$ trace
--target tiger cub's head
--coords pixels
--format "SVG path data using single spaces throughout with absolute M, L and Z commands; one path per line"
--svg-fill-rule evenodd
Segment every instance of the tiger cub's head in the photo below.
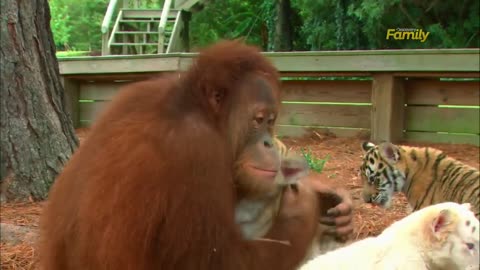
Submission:
M 403 172 L 397 168 L 399 163 L 401 162 L 401 150 L 399 147 L 387 142 L 376 145 L 370 142 L 365 142 L 361 144 L 364 152 L 361 166 L 360 167 L 360 175 L 363 187 L 362 194 L 365 202 L 374 204 L 386 208 L 390 208 L 394 192 L 398 192 L 401 191 L 405 182 L 405 176 Z

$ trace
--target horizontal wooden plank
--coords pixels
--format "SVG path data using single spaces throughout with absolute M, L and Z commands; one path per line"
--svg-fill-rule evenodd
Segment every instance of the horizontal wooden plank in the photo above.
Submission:
M 371 81 L 361 81 L 347 80 L 343 81 L 335 80 L 286 80 L 282 82 L 282 100 L 287 101 L 303 101 L 308 102 L 312 101 L 331 102 L 371 103 Z
M 104 82 L 102 83 L 96 82 L 94 83 L 82 83 L 80 86 L 80 100 L 85 100 L 108 101 L 113 99 L 113 98 L 118 92 L 121 87 L 126 85 L 128 83 L 114 83 Z
M 94 121 L 104 109 L 108 106 L 110 102 L 106 101 L 99 101 L 95 102 L 81 102 L 79 106 L 79 115 L 80 121 Z
M 466 133 L 479 134 L 480 116 L 480 110 L 473 108 L 441 108 L 434 106 L 407 106 L 405 109 L 406 114 L 405 125 L 405 130 L 410 131 L 450 132 L 457 133 Z
M 477 72 L 480 68 L 480 55 L 478 49 L 434 49 L 430 50 L 403 50 L 329 51 L 307 52 L 284 52 L 264 53 L 280 72 L 406 72 L 410 71 L 421 72 Z M 141 72 L 162 72 L 188 68 L 197 54 L 193 53 L 173 53 L 171 54 L 139 55 L 129 56 L 99 56 L 62 58 L 58 59 L 61 75 L 88 74 L 128 73 Z
M 140 80 L 147 79 L 151 77 L 160 76 L 167 73 L 176 71 L 175 69 L 170 71 L 154 71 L 148 72 L 126 73 L 114 73 L 110 74 L 106 73 L 94 74 L 67 74 L 61 76 L 63 77 L 88 81 L 92 80 L 97 81 L 130 80 Z M 476 72 L 392 72 L 391 74 L 396 77 L 428 78 L 480 78 L 480 73 Z M 318 72 L 313 71 L 311 72 L 280 72 L 282 77 L 371 77 L 378 72 L 330 72 L 326 71 Z
M 359 72 L 361 71 L 353 72 L 330 72 L 326 71 L 318 72 L 313 71 L 307 72 L 290 72 L 286 71 L 284 72 L 280 71 L 280 75 L 283 77 L 370 77 L 372 76 L 372 72 Z
M 126 73 L 104 74 L 81 74 L 65 75 L 61 77 L 63 77 L 80 81 L 94 82 L 103 82 L 126 81 L 135 81 L 146 80 L 152 78 L 161 76 L 169 72 L 150 72 L 148 73 Z
M 283 125 L 321 126 L 338 127 L 366 128 L 370 128 L 370 118 L 371 106 L 330 105 L 293 104 L 282 104 L 281 113 L 278 119 L 277 123 Z
M 421 80 L 408 80 L 404 81 L 404 88 L 406 92 L 406 104 L 446 105 L 480 105 L 480 81 L 443 81 L 432 79 L 431 80 L 423 79 Z
M 477 72 L 480 68 L 480 55 L 478 50 L 473 49 L 461 50 L 448 49 L 446 50 L 395 50 L 373 51 L 334 51 L 312 52 L 273 52 L 264 53 L 280 72 L 343 72 L 347 71 L 354 72 L 399 72 L 404 71 L 427 72 Z M 185 70 L 192 62 L 194 55 L 189 56 L 183 55 L 186 57 L 180 57 L 180 67 Z
M 160 72 L 170 72 L 179 70 L 179 57 L 161 57 L 139 58 L 118 57 L 114 58 L 102 56 L 99 56 L 88 61 L 80 59 L 65 61 L 60 61 L 65 58 L 58 59 L 60 72 L 61 75 L 86 74 L 97 74 L 127 73 Z
M 296 138 L 315 135 L 317 133 L 323 135 L 332 135 L 338 137 L 353 137 L 365 139 L 369 139 L 370 134 L 370 130 L 366 129 L 352 129 L 330 128 L 314 128 L 298 126 L 287 126 L 277 125 L 276 130 L 279 137 L 294 137 Z M 480 136 L 473 134 L 465 135 L 467 134 L 450 134 L 426 132 L 404 132 L 404 141 L 411 142 L 445 143 L 458 144 L 470 144 L 480 147 Z M 93 121 L 83 120 L 80 123 L 80 127 L 90 127 Z
M 448 134 L 442 133 L 420 132 L 405 132 L 404 135 L 405 140 L 411 142 L 419 142 L 440 143 L 463 144 L 469 144 L 473 145 L 480 146 L 480 136 L 475 134 Z
M 356 137 L 360 138 L 369 139 L 370 133 L 369 129 L 347 129 L 331 127 L 332 128 L 317 128 L 301 126 L 294 126 L 276 125 L 276 132 L 279 137 L 297 137 L 311 136 L 316 134 L 328 135 L 332 135 L 336 137 Z
M 122 9 L 123 14 L 123 18 L 144 18 L 149 19 L 153 18 L 160 19 L 160 15 L 162 14 L 162 9 Z M 166 18 L 175 19 L 179 11 L 177 10 L 170 10 Z
M 412 54 L 396 54 L 392 53 L 388 54 L 361 54 L 351 55 L 325 54 L 313 56 L 272 54 L 269 58 L 278 69 L 283 72 L 288 71 L 367 71 L 379 72 L 400 71 L 479 71 L 479 55 L 477 50 L 477 53 L 457 54 L 423 54 L 419 52 Z
M 413 72 L 392 72 L 392 75 L 398 77 L 427 78 L 480 78 L 480 74 L 478 71 L 474 72 L 444 72 L 440 71 L 436 72 L 417 72 L 411 71 Z

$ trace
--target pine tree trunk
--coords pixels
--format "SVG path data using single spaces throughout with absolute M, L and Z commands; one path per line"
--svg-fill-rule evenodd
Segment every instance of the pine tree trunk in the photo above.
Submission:
M 290 0 L 276 0 L 276 19 L 274 41 L 274 51 L 293 51 L 293 33 L 292 14 L 292 10 Z
M 1 184 L 0 195 L 2 200 L 24 200 L 31 199 L 38 200 L 46 198 L 50 186 L 67 161 L 78 144 L 70 117 L 65 112 L 64 98 L 55 51 L 53 37 L 50 26 L 50 13 L 47 0 L 0 0 L 0 51 L 1 55 L 0 70 L 0 107 L 1 127 L 0 178 Z

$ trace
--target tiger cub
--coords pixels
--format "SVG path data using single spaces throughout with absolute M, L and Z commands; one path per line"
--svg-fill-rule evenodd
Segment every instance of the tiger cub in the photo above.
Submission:
M 269 240 L 261 238 L 266 234 L 273 223 L 274 218 L 279 208 L 283 188 L 289 185 L 295 187 L 301 178 L 309 174 L 309 168 L 308 164 L 304 158 L 293 153 L 289 153 L 285 145 L 280 140 L 275 139 L 274 144 L 281 157 L 281 168 L 279 173 L 275 179 L 276 186 L 278 187 L 274 193 L 264 194 L 260 197 L 253 199 L 250 198 L 241 200 L 236 204 L 235 217 L 236 223 L 240 226 L 244 237 L 248 239 L 258 239 Z M 322 235 L 327 226 L 319 223 L 318 227 L 317 236 L 312 240 L 312 245 L 307 254 L 305 260 L 334 249 L 345 245 L 345 241 L 329 235 Z M 321 211 L 325 211 L 334 205 L 322 205 Z M 335 203 L 333 199 L 332 203 Z
M 478 170 L 448 156 L 440 150 L 427 147 L 423 148 L 417 147 L 401 146 L 386 142 L 376 145 L 370 142 L 364 142 L 362 146 L 364 154 L 360 172 L 363 184 L 363 198 L 365 202 L 374 204 L 386 208 L 390 207 L 394 192 L 402 192 L 406 195 L 411 210 L 415 211 L 429 205 L 446 201 L 451 201 L 461 203 L 470 203 L 476 216 L 479 217 L 480 183 L 480 174 Z
M 346 270 L 366 269 L 373 270 L 398 270 L 402 269 L 427 270 L 455 270 L 478 269 L 479 261 L 479 232 L 480 226 L 479 221 L 471 210 L 469 203 L 461 204 L 450 202 L 446 202 L 428 206 L 405 217 L 389 226 L 378 237 L 370 237 L 356 242 L 350 245 L 316 257 L 302 266 L 299 270 L 323 270 L 327 269 Z

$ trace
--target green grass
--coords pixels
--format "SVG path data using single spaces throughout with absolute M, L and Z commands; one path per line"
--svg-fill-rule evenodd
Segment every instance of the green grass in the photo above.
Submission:
M 307 152 L 303 147 L 301 150 L 302 155 L 306 158 L 304 159 L 306 159 L 310 169 L 318 173 L 321 173 L 323 170 L 326 163 L 330 157 L 328 154 L 324 159 L 321 159 L 313 156 L 310 149 L 309 148 Z

